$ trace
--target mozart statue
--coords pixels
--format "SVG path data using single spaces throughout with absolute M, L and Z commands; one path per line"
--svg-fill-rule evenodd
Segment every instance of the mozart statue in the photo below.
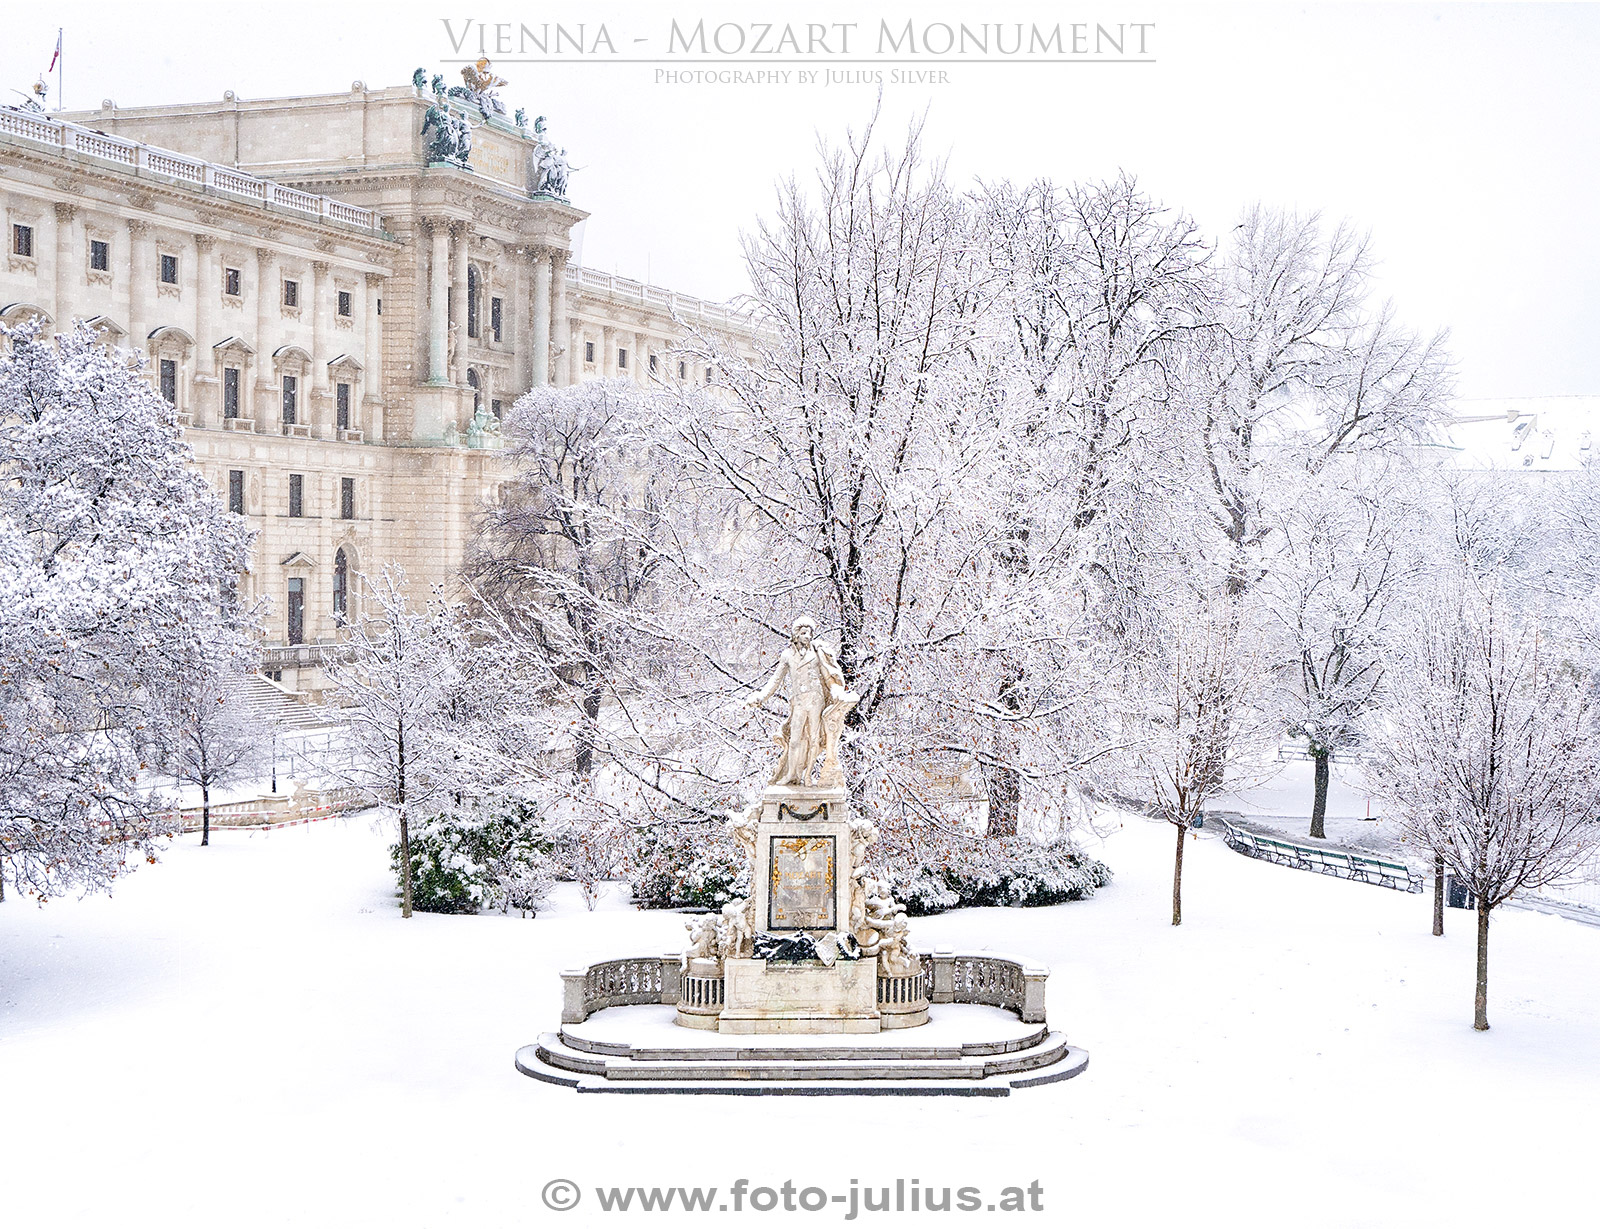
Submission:
M 753 711 L 769 700 L 787 675 L 790 713 L 776 739 L 781 755 L 768 785 L 810 785 L 813 766 L 822 758 L 819 784 L 826 787 L 844 784 L 837 752 L 845 718 L 859 697 L 848 690 L 832 647 L 814 639 L 816 622 L 808 616 L 800 616 L 791 627 L 791 640 L 763 691 L 743 704 Z

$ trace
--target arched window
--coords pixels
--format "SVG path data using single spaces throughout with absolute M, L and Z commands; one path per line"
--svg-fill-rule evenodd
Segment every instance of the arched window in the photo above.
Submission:
M 476 269 L 469 265 L 468 270 L 467 301 L 467 330 L 469 338 L 477 338 L 480 332 L 479 319 L 479 297 L 480 285 Z
M 335 554 L 333 569 L 333 582 L 332 605 L 334 617 L 337 623 L 344 624 L 348 617 L 348 590 L 349 568 L 347 554 L 341 547 Z
M 476 370 L 468 368 L 467 381 L 474 394 L 473 405 L 474 418 L 480 412 L 482 403 L 482 392 L 480 378 Z

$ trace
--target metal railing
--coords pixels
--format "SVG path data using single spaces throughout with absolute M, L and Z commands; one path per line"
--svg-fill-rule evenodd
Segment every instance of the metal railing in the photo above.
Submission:
M 1247 856 L 1295 868 L 1419 894 L 1424 888 L 1424 877 L 1403 863 L 1353 851 L 1306 845 L 1261 835 L 1235 825 L 1216 813 L 1210 813 L 1206 819 L 1219 825 L 1228 848 Z
M 249 175 L 234 168 L 100 132 L 22 108 L 0 105 L 0 135 L 88 156 L 129 168 L 137 174 L 148 174 L 219 192 L 269 208 L 282 209 L 384 235 L 381 219 L 374 211 Z

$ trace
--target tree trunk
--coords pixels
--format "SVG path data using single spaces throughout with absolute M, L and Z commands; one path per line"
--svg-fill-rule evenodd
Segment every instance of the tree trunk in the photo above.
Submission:
M 1177 838 L 1173 884 L 1172 903 L 1172 925 L 1176 926 L 1181 924 L 1181 879 L 1183 862 L 1184 842 L 1187 831 L 1187 825 L 1177 825 Z
M 4 903 L 5 898 L 4 881 L 4 860 L 0 858 L 0 903 Z
M 209 846 L 209 819 L 210 815 L 209 798 L 209 789 L 208 784 L 202 782 L 201 786 L 202 794 L 202 815 L 203 825 L 201 846 Z
M 1445 885 L 1445 865 L 1442 855 L 1436 855 L 1433 911 L 1433 936 L 1444 936 Z
M 409 824 L 406 812 L 402 805 L 399 816 L 402 872 L 402 918 L 412 917 L 412 870 L 410 852 Z
M 1485 1032 L 1490 1027 L 1487 1018 L 1488 943 L 1490 910 L 1483 897 L 1479 896 L 1477 902 L 1478 925 L 1477 930 L 1476 976 L 1474 1020 L 1473 1029 Z
M 1325 839 L 1325 819 L 1329 781 L 1330 751 L 1325 747 L 1313 746 L 1311 750 L 1314 766 L 1314 792 L 1310 831 L 1310 837 L 1317 839 Z
M 406 805 L 407 791 L 405 731 L 403 721 L 397 732 L 397 789 L 396 794 L 401 840 L 402 917 L 409 919 L 412 914 L 412 865 L 410 855 L 409 825 Z
M 575 776 L 580 780 L 586 779 L 592 771 L 595 736 L 593 732 L 597 727 L 602 697 L 600 686 L 590 684 L 585 690 L 582 702 L 582 708 L 585 715 L 585 724 L 577 736 L 574 764 Z
M 994 741 L 995 764 L 989 775 L 987 836 L 992 838 L 1014 836 L 1018 834 L 1021 791 L 1021 775 L 1015 766 L 1017 742 L 1016 733 L 1008 722 L 996 722 Z M 1017 713 L 1021 711 L 1020 687 L 1024 677 L 1022 670 L 1014 663 L 1006 662 L 998 697 L 1000 703 L 1008 712 Z

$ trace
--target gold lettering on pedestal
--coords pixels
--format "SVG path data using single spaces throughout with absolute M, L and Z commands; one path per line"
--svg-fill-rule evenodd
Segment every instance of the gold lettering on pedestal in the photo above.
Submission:
M 830 931 L 836 927 L 836 879 L 835 838 L 831 836 L 807 837 L 774 837 L 770 838 L 768 931 L 807 930 Z

